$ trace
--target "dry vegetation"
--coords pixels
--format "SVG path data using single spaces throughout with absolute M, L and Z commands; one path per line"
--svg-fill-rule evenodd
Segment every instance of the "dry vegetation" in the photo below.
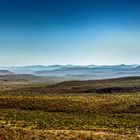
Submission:
M 54 95 L 26 96 L 14 96 L 4 95 L 0 97 L 0 119 L 1 139 L 6 139 L 5 136 L 6 136 L 8 140 L 11 136 L 19 140 L 28 137 L 28 139 L 62 139 L 94 139 L 92 140 L 109 139 L 113 140 L 122 139 L 126 140 L 133 139 L 139 139 L 140 133 L 140 94 L 138 93 L 133 95 L 129 94 L 117 94 L 113 95 L 109 94 L 99 95 L 101 94 L 87 95 L 58 95 L 60 96 Z
M 12 109 L 31 110 L 37 110 L 53 112 L 67 112 L 86 113 L 91 113 L 96 114 L 101 113 L 99 114 L 110 113 L 119 113 L 117 114 L 124 113 L 140 113 L 140 97 L 139 93 L 137 94 L 136 94 L 132 93 L 134 94 L 105 94 L 99 95 L 101 94 L 87 95 L 47 95 L 49 96 L 42 95 L 38 96 L 36 95 L 31 96 L 23 95 L 25 96 L 19 95 L 20 96 L 8 95 L 0 96 L 0 108 L 3 109 Z
M 121 84 L 123 88 L 124 87 L 139 87 L 139 78 L 129 78 L 129 82 L 127 82 L 127 78 L 125 79 L 107 80 L 100 81 L 74 82 L 64 82 L 59 84 L 48 86 L 41 84 L 32 84 L 25 85 L 21 84 L 0 85 L 0 140 L 29 140 L 33 139 L 38 140 L 77 140 L 140 140 L 140 92 L 134 93 L 87 93 L 82 93 L 70 94 L 66 93 L 60 94 L 63 88 L 70 88 L 73 92 L 73 86 L 79 89 L 82 88 L 82 89 L 93 86 L 93 88 L 97 87 L 104 88 L 112 86 L 120 87 Z M 56 93 L 57 89 L 60 95 L 57 94 L 49 94 L 46 90 L 52 91 L 53 86 Z M 45 90 L 45 92 L 39 92 L 41 88 Z

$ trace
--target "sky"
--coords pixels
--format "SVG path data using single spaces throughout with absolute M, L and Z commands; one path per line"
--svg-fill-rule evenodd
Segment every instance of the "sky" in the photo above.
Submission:
M 140 64 L 140 0 L 1 0 L 0 3 L 0 66 L 36 65 L 71 64 L 86 65 L 90 64 L 105 65 L 128 64 Z

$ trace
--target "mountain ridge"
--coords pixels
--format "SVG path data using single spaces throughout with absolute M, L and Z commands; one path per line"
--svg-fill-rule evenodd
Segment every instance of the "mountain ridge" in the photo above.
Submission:
M 18 67 L 0 67 L 0 70 L 6 70 L 12 73 L 17 74 L 29 74 L 37 76 L 43 76 L 63 78 L 66 80 L 87 80 L 102 79 L 117 78 L 121 77 L 136 76 L 140 76 L 140 65 L 136 64 L 132 65 L 119 64 L 121 65 L 69 65 L 71 64 L 65 65 L 61 65 L 57 64 L 55 65 L 50 65 L 46 66 L 42 65 L 34 65 Z

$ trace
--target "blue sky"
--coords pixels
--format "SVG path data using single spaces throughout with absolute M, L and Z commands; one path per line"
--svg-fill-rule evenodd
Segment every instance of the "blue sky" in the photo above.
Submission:
M 19 0 L 5 0 L 0 2 L 0 65 L 28 65 L 41 64 L 45 65 L 54 64 L 98 64 L 102 65 L 123 64 L 121 63 L 130 64 L 139 64 L 140 60 L 140 0 Z

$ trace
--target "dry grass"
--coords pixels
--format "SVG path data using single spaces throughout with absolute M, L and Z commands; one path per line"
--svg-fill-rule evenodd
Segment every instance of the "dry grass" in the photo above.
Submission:
M 136 92 L 135 87 L 140 87 L 140 83 L 139 78 L 129 78 L 110 80 L 93 81 L 79 82 L 67 82 L 61 83 L 54 85 L 48 86 L 45 84 L 9 84 L 0 85 L 0 140 L 140 140 L 140 93 L 123 93 L 107 94 L 103 93 L 101 94 L 95 93 L 87 94 L 82 91 L 91 91 L 96 88 L 100 89 L 104 89 L 112 87 L 120 87 L 127 88 L 131 91 L 131 86 Z M 76 91 L 76 94 L 71 91 Z M 53 92 L 56 94 L 49 94 Z M 65 90 L 67 92 L 65 95 Z
M 109 94 L 99 95 L 101 94 L 87 95 L 51 95 L 45 96 L 47 95 L 33 96 L 0 96 L 0 108 L 4 109 L 5 108 L 9 108 L 27 110 L 38 110 L 54 112 L 78 112 L 85 113 L 87 112 L 96 114 L 113 113 L 140 113 L 140 94 L 138 93 L 136 94 L 112 94 L 114 95 Z
M 84 131 L 64 130 L 43 130 L 45 131 L 39 130 L 28 130 L 24 129 L 24 130 L 12 128 L 4 127 L 6 128 L 0 128 L 0 139 L 3 140 L 37 140 L 45 140 L 43 139 L 50 140 L 133 140 L 131 139 L 135 140 L 140 138 L 139 137 L 138 135 L 135 137 L 129 135 L 125 135 L 117 134 L 105 131 Z

